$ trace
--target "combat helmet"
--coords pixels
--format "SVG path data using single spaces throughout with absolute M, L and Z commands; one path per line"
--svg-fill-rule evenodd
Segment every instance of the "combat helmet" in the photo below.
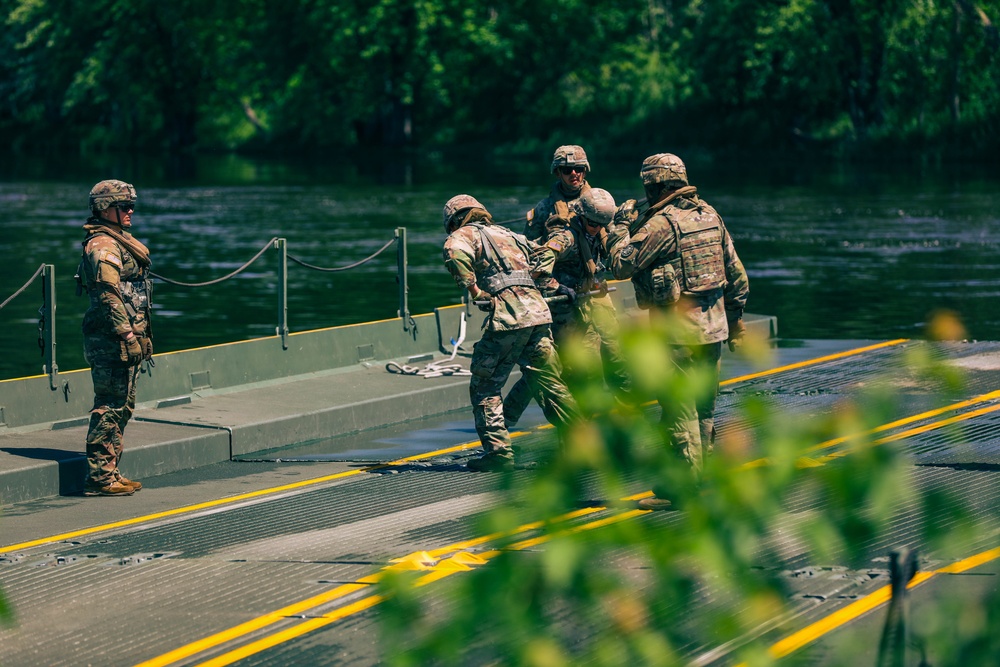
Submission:
M 118 180 L 111 179 L 98 182 L 91 190 L 89 196 L 90 207 L 92 211 L 102 211 L 121 203 L 126 203 L 134 205 L 137 198 L 135 188 L 131 184 Z
M 586 154 L 583 148 L 577 145 L 564 145 L 559 147 L 554 151 L 551 167 L 552 173 L 555 173 L 558 168 L 562 166 L 582 166 L 588 173 L 590 170 L 590 165 Z
M 600 226 L 607 226 L 612 220 L 616 210 L 616 204 L 611 194 L 606 190 L 599 188 L 592 188 L 570 203 L 570 208 L 578 215 Z
M 640 176 L 644 185 L 663 184 L 668 187 L 682 187 L 688 185 L 686 167 L 680 158 L 673 154 L 667 153 L 663 153 L 649 156 L 643 161 Z
M 446 202 L 443 209 L 443 220 L 446 233 L 450 233 L 449 224 L 454 215 L 462 211 L 474 208 L 478 208 L 486 210 L 482 204 L 472 196 L 465 194 L 461 194 L 453 197 Z

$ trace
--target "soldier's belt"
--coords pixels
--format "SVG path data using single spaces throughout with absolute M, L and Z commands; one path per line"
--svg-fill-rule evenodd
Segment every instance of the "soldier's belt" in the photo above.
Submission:
M 578 294 L 577 298 L 596 296 L 601 296 L 607 293 L 618 290 L 614 285 L 603 290 L 592 290 L 582 294 Z M 556 303 L 566 301 L 568 301 L 569 296 L 564 294 L 543 298 L 548 303 Z M 487 306 L 491 304 L 492 300 L 481 299 L 472 301 L 474 306 Z

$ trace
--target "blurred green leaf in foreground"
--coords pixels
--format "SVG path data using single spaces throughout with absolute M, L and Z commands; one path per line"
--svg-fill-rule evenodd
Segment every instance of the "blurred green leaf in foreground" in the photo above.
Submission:
M 793 617 L 789 572 L 802 568 L 832 566 L 864 571 L 886 553 L 889 532 L 898 521 L 912 522 L 904 534 L 922 552 L 950 558 L 986 531 L 961 495 L 942 483 L 917 484 L 905 437 L 893 440 L 883 426 L 914 412 L 901 389 L 917 379 L 934 390 L 930 404 L 945 405 L 961 391 L 961 377 L 939 352 L 942 343 L 931 341 L 910 345 L 883 379 L 832 390 L 830 400 L 798 402 L 737 385 L 735 399 L 717 413 L 718 439 L 699 482 L 665 444 L 655 402 L 628 411 L 599 387 L 572 386 L 592 421 L 579 426 L 562 449 L 544 453 L 538 469 L 501 475 L 497 506 L 480 518 L 475 534 L 494 537 L 474 550 L 486 563 L 427 587 L 417 573 L 390 574 L 381 582 L 387 603 L 381 608 L 387 664 L 397 667 L 436 665 L 606 666 L 724 664 L 769 665 L 777 659 L 770 646 L 803 624 Z M 925 649 L 953 664 L 984 664 L 996 654 L 1000 623 L 996 594 L 933 601 L 913 614 Z M 638 387 L 650 397 L 691 391 L 703 378 L 674 376 L 659 333 L 640 326 L 624 326 L 623 344 Z M 646 512 L 635 510 L 634 498 L 657 485 L 672 489 L 676 511 Z M 839 664 L 861 664 L 853 653 L 878 649 L 874 646 L 833 647 Z M 764 367 L 771 352 L 765 340 L 746 345 L 743 353 Z M 953 331 L 939 322 L 928 331 Z M 518 527 L 540 521 L 528 534 Z

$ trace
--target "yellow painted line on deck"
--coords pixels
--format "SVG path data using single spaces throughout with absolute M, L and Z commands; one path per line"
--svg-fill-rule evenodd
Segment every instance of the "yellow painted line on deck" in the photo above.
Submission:
M 221 667 L 250 656 L 342 619 L 370 608 L 382 602 L 385 598 L 380 595 L 372 595 L 316 618 L 308 620 L 302 623 L 251 643 L 207 661 L 198 664 L 202 667 Z
M 857 438 L 887 431 L 920 421 L 989 401 L 1000 400 L 1000 390 L 995 390 L 975 397 L 896 420 L 869 430 L 828 440 L 806 449 L 807 453 L 831 448 Z M 873 444 L 883 444 L 898 440 L 995 411 L 1000 407 L 996 405 L 982 408 L 960 415 L 903 431 L 896 434 L 875 440 Z M 761 458 L 742 464 L 739 468 L 752 468 L 771 464 L 771 459 Z M 844 455 L 844 453 L 833 453 L 819 459 L 800 459 L 803 465 L 829 458 L 836 458 Z
M 5 553 L 75 538 L 101 532 L 222 506 L 271 495 L 300 489 L 315 485 L 350 477 L 393 466 L 480 446 L 479 440 L 408 457 L 385 463 L 268 488 L 224 498 L 189 505 L 119 521 L 113 522 L 1 547 L 0 553 Z
M 214 634 L 138 664 L 134 667 L 163 667 L 245 636 L 266 627 L 302 614 L 310 609 L 329 603 L 375 584 L 385 571 L 414 569 L 408 565 L 418 562 L 411 556 L 398 559 L 378 572 L 268 613 L 223 631 Z M 381 595 L 372 595 L 318 617 L 271 635 L 200 664 L 216 666 L 226 665 L 369 608 L 384 600 Z M 449 545 L 426 553 L 435 563 L 421 568 L 433 570 L 417 580 L 416 585 L 421 586 L 471 568 L 434 569 L 447 560 L 440 557 L 450 553 L 458 554 L 471 547 L 499 539 L 537 530 L 547 525 L 543 520 L 524 524 L 508 532 L 499 532 Z M 569 512 L 547 523 L 552 524 L 572 520 L 606 509 L 602 507 L 591 507 Z M 475 555 L 484 562 L 500 553 L 496 549 Z M 509 547 L 520 550 L 534 544 L 528 539 Z M 612 517 L 591 522 L 593 528 L 615 521 Z M 588 524 L 555 534 L 584 530 Z M 630 500 L 647 494 L 638 494 L 624 499 Z M 631 517 L 634 513 L 625 512 L 622 519 Z M 537 543 L 544 542 L 552 536 L 547 536 Z
M 807 367 L 819 364 L 842 359 L 873 351 L 898 345 L 909 341 L 909 339 L 897 339 L 884 342 L 811 359 L 767 370 L 733 378 L 720 382 L 720 386 L 725 386 L 773 375 L 780 373 Z
M 822 619 L 778 641 L 768 649 L 770 655 L 776 659 L 784 658 L 827 634 L 890 601 L 891 597 L 891 585 L 886 585 Z M 948 566 L 931 571 L 916 573 L 906 588 L 912 589 L 924 583 L 939 574 L 959 574 L 1000 558 L 1000 546 L 967 558 Z M 741 663 L 736 667 L 748 667 L 746 663 Z
M 313 619 L 308 620 L 198 664 L 198 667 L 224 667 L 240 660 L 301 636 L 339 620 L 371 608 L 386 600 L 385 596 L 376 594 L 362 599 Z M 508 546 L 505 550 L 522 551 L 546 542 L 557 536 L 590 530 L 626 520 L 648 512 L 641 510 L 632 510 L 576 526 L 551 534 L 520 541 Z M 472 568 L 450 568 L 434 570 L 419 578 L 414 584 L 419 587 L 438 581 L 454 574 L 471 571 Z M 502 550 L 492 550 L 476 554 L 483 564 L 500 554 Z M 161 662 L 156 659 L 134 666 L 136 667 L 165 667 L 174 661 Z M 580 515 L 580 511 L 566 514 L 562 519 Z M 593 511 L 607 508 L 587 508 Z M 228 635 L 232 630 L 218 635 Z M 525 526 L 537 526 L 537 522 Z M 180 657 L 189 657 L 192 652 Z M 229 636 L 226 641 L 236 638 Z
M 151 667 L 155 665 L 167 665 L 223 643 L 241 637 L 291 616 L 301 614 L 308 610 L 370 586 L 370 584 L 353 583 L 342 585 L 316 596 L 292 604 L 228 629 L 187 645 L 146 662 L 140 663 L 144 667 Z
M 1000 404 L 996 404 L 917 427 L 874 440 L 871 445 L 875 446 L 893 442 L 958 423 L 979 416 L 1000 410 Z M 798 460 L 797 464 L 801 467 L 812 467 L 823 465 L 829 461 L 846 456 L 851 452 L 840 450 L 815 459 L 803 457 Z

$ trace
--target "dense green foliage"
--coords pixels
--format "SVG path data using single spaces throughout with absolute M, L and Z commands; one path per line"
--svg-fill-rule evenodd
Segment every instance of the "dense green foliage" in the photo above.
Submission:
M 280 150 L 406 145 L 436 147 L 476 144 L 515 150 L 586 136 L 587 146 L 660 143 L 755 149 L 801 145 L 858 149 L 931 147 L 943 152 L 989 154 L 1000 145 L 1000 42 L 997 5 L 981 0 L 514 0 L 505 4 L 472 0 L 219 0 L 215 2 L 135 0 L 0 0 L 5 29 L 1 38 L 0 140 L 18 150 L 45 145 L 109 150 L 115 147 Z

